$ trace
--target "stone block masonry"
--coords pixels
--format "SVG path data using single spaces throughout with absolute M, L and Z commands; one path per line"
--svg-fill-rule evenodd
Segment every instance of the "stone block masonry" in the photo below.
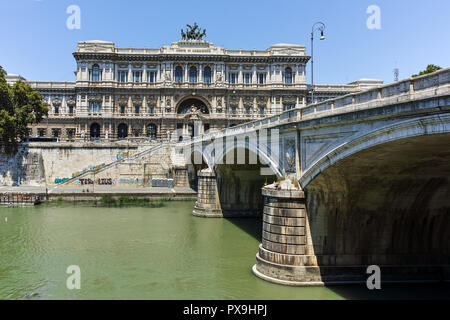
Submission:
M 69 184 L 82 186 L 82 179 L 90 179 L 95 184 L 112 186 L 120 186 L 120 181 L 150 181 L 154 179 L 163 179 L 172 178 L 170 152 L 170 145 L 155 152 L 130 160 L 122 161 L 110 168 L 102 169 L 107 165 L 121 159 L 129 158 L 146 148 L 150 148 L 153 144 L 146 146 L 136 144 L 106 143 L 58 143 L 33 143 L 23 144 L 18 153 L 12 157 L 0 156 L 0 185 L 9 186 L 19 185 L 28 186 L 57 186 L 78 175 L 88 172 Z M 184 188 L 182 176 L 177 181 L 177 186 Z M 121 186 L 143 186 L 143 183 L 124 184 Z
M 305 196 L 303 190 L 280 190 L 273 184 L 262 189 L 262 192 L 266 199 L 263 216 L 263 225 L 262 242 L 256 257 L 257 263 L 253 268 L 253 272 L 259 277 L 269 281 L 282 284 L 297 285 L 303 283 L 306 285 L 321 285 L 323 284 L 312 244 L 305 202 Z
M 205 217 L 223 217 L 219 199 L 215 172 L 208 168 L 198 172 L 198 196 L 193 213 L 194 216 Z

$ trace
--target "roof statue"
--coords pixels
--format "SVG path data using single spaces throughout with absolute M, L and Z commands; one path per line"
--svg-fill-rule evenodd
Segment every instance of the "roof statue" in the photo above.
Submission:
M 181 35 L 183 40 L 203 40 L 203 36 L 204 38 L 206 35 L 206 29 L 203 29 L 203 32 L 202 30 L 195 22 L 193 27 L 192 25 L 187 24 L 187 28 L 188 27 L 185 32 L 182 28 L 181 33 Z

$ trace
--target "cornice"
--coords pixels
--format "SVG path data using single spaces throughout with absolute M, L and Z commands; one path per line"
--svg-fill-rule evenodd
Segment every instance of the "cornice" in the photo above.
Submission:
M 156 61 L 160 62 L 169 61 L 214 61 L 228 63 L 228 62 L 235 63 L 283 63 L 306 63 L 310 60 L 311 56 L 255 56 L 247 55 L 237 56 L 233 55 L 201 54 L 152 54 L 128 54 L 106 53 L 84 52 L 74 52 L 73 55 L 76 60 L 95 60 L 118 61 Z

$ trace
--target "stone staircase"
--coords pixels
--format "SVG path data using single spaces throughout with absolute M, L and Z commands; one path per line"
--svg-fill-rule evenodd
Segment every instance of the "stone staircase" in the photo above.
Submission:
M 58 187 L 75 183 L 78 179 L 82 179 L 92 174 L 98 175 L 110 169 L 115 167 L 120 164 L 135 162 L 141 159 L 146 156 L 150 155 L 153 153 L 155 153 L 163 148 L 168 148 L 172 147 L 172 143 L 168 142 L 161 142 L 156 145 L 150 147 L 131 156 L 119 159 L 109 163 L 97 170 L 88 170 L 77 176 L 71 178 L 61 183 L 57 184 L 56 188 Z

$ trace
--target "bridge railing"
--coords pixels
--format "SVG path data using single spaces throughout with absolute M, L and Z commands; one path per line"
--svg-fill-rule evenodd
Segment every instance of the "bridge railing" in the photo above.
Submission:
M 236 126 L 194 137 L 193 139 L 178 143 L 178 147 L 202 141 L 206 141 L 233 135 L 239 135 L 248 133 L 255 130 L 268 128 L 293 122 L 299 122 L 322 117 L 330 116 L 334 114 L 374 108 L 386 105 L 402 103 L 414 100 L 419 100 L 424 99 L 450 91 L 450 68 L 446 68 L 433 73 L 413 78 L 406 79 L 390 84 L 350 94 L 302 107 L 289 110 L 277 115 L 264 118 L 241 124 Z
M 336 113 L 344 112 L 348 111 L 349 106 L 354 110 L 375 108 L 384 105 L 404 103 L 413 100 L 419 100 L 439 94 L 438 88 L 448 91 L 450 80 L 450 68 L 446 68 L 433 73 L 413 78 L 409 78 L 390 84 L 347 95 L 317 103 L 301 108 L 301 116 L 300 120 L 306 120 L 317 117 L 322 117 Z

